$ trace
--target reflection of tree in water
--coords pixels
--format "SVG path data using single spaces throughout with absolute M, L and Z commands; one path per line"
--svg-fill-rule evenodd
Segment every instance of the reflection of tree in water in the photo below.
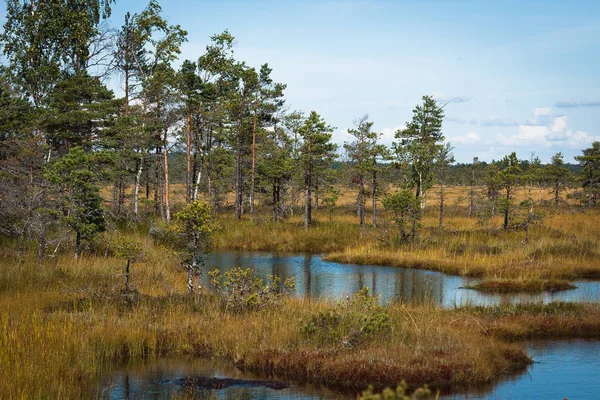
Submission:
M 443 288 L 444 284 L 442 276 L 428 274 L 423 271 L 399 268 L 395 275 L 394 296 L 395 300 L 403 302 L 411 302 L 420 304 L 432 301 L 439 304 L 443 301 Z
M 288 278 L 294 277 L 296 281 L 296 288 L 295 295 L 307 299 L 314 297 L 328 298 L 337 300 L 346 296 L 352 296 L 363 287 L 368 286 L 372 294 L 380 297 L 381 301 L 386 302 L 392 300 L 421 303 L 428 302 L 442 303 L 444 296 L 444 276 L 440 274 L 432 274 L 422 270 L 410 270 L 412 269 L 343 265 L 322 261 L 320 257 L 307 254 L 295 256 L 279 256 L 271 254 L 257 254 L 237 252 L 227 253 L 214 252 L 208 259 L 203 274 L 203 282 L 207 285 L 211 282 L 207 272 L 218 268 L 222 273 L 236 267 L 247 268 L 254 268 L 258 277 L 266 280 L 269 274 L 280 277 L 280 286 Z
M 311 290 L 311 279 L 312 273 L 311 269 L 312 255 L 304 255 L 303 266 L 303 281 L 304 285 L 303 289 L 304 299 L 310 299 L 311 295 L 312 295 Z

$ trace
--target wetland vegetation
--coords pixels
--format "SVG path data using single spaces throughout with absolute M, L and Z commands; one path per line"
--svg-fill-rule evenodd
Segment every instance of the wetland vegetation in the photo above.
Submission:
M 406 124 L 395 132 L 392 146 L 386 146 L 367 115 L 357 118 L 342 147 L 333 142 L 334 129 L 316 112 L 291 111 L 286 105 L 285 84 L 275 82 L 268 64 L 255 68 L 233 56 L 236 41 L 228 30 L 213 36 L 195 60 L 178 60 L 188 32 L 166 19 L 157 0 L 125 17 L 123 26 L 113 31 L 104 23 L 115 3 L 111 0 L 48 2 L 8 0 L 1 40 L 5 57 L 0 73 L 0 398 L 94 398 L 111 392 L 100 384 L 125 365 L 161 359 L 200 359 L 231 367 L 231 376 L 179 376 L 181 386 L 203 387 L 176 394 L 185 398 L 213 396 L 207 386 L 265 386 L 287 390 L 290 384 L 322 385 L 330 396 L 376 398 L 390 396 L 434 397 L 486 387 L 533 364 L 527 340 L 600 339 L 600 141 L 591 142 L 569 161 L 560 151 L 545 163 L 537 157 L 519 159 L 514 151 L 497 160 L 455 163 L 452 146 L 443 133 L 446 103 L 427 94 L 419 100 Z M 106 86 L 109 79 L 122 79 L 125 88 L 118 96 Z

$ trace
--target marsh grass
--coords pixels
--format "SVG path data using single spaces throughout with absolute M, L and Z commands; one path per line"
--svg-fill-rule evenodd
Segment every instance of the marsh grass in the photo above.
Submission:
M 466 286 L 465 288 L 479 291 L 495 293 L 512 293 L 519 292 L 536 293 L 547 292 L 552 293 L 574 289 L 577 287 L 566 281 L 558 280 L 538 280 L 534 279 L 526 280 L 511 279 L 506 280 L 498 279 L 486 279 L 476 284 Z
M 286 299 L 279 304 L 262 310 L 233 313 L 226 310 L 217 296 L 207 293 L 197 296 L 186 296 L 186 274 L 173 257 L 156 245 L 148 243 L 144 258 L 132 266 L 132 282 L 138 294 L 130 298 L 123 295 L 122 260 L 110 257 L 85 257 L 75 262 L 69 254 L 58 256 L 40 268 L 32 254 L 21 260 L 7 250 L 0 261 L 0 366 L 0 398 L 85 398 L 94 396 L 101 377 L 123 361 L 156 356 L 189 354 L 200 357 L 215 357 L 266 377 L 274 375 L 295 380 L 318 381 L 330 386 L 358 392 L 372 383 L 376 387 L 394 385 L 404 379 L 413 387 L 427 383 L 437 387 L 493 381 L 497 376 L 523 367 L 530 362 L 520 345 L 505 342 L 509 332 L 516 332 L 516 338 L 537 334 L 529 316 L 521 322 L 503 322 L 500 329 L 489 326 L 490 313 L 487 309 L 443 310 L 429 304 L 420 306 L 399 304 L 380 306 L 370 303 L 365 310 L 378 310 L 383 317 L 372 321 L 381 328 L 370 330 L 358 340 L 351 340 L 353 333 L 364 328 L 360 314 L 351 314 L 331 330 L 320 331 L 316 336 L 302 329 L 312 318 L 339 310 L 340 305 L 329 302 Z M 562 325 L 592 327 L 588 315 L 600 321 L 598 309 L 591 307 L 582 312 L 570 310 L 551 316 L 556 319 L 566 318 Z M 515 316 L 508 312 L 496 311 L 502 315 Z
M 302 216 L 296 215 L 277 223 L 270 221 L 268 213 L 259 214 L 254 222 L 245 219 L 236 221 L 228 215 L 222 215 L 220 219 L 223 229 L 215 236 L 215 247 L 219 249 L 284 252 L 303 252 L 324 253 L 326 260 L 352 264 L 392 266 L 429 269 L 459 275 L 492 279 L 550 281 L 600 278 L 600 234 L 596 224 L 600 219 L 600 211 L 547 207 L 547 216 L 542 225 L 531 226 L 529 244 L 524 243 L 525 236 L 522 230 L 502 230 L 499 216 L 487 228 L 479 225 L 476 219 L 467 217 L 464 207 L 447 214 L 445 229 L 441 231 L 437 228 L 437 216 L 431 206 L 423 219 L 423 226 L 417 239 L 413 242 L 398 244 L 390 242 L 391 228 L 381 216 L 382 224 L 378 227 L 367 226 L 360 228 L 357 217 L 340 206 L 334 213 L 331 222 L 325 210 L 316 210 L 315 215 L 316 225 L 307 230 L 302 226 Z
M 315 381 L 357 392 L 371 384 L 377 387 L 394 386 L 403 379 L 413 388 L 426 383 L 434 387 L 491 382 L 503 374 L 525 367 L 530 361 L 517 339 L 543 337 L 600 337 L 600 307 L 596 304 L 564 304 L 459 308 L 446 311 L 433 305 L 392 304 L 381 307 L 386 319 L 385 328 L 354 341 L 348 339 L 357 328 L 352 317 L 330 330 L 322 330 L 315 336 L 301 328 L 317 315 L 327 315 L 340 306 L 330 302 L 286 299 L 277 305 L 259 311 L 229 313 L 215 295 L 186 296 L 186 273 L 173 253 L 153 241 L 148 228 L 161 224 L 151 221 L 133 226 L 125 224 L 100 239 L 91 253 L 76 261 L 65 247 L 39 267 L 33 245 L 23 248 L 20 256 L 16 244 L 5 240 L 0 251 L 0 398 L 88 398 L 96 395 L 100 378 L 120 362 L 154 356 L 191 354 L 200 357 L 215 357 L 264 376 L 275 375 L 295 380 Z M 215 247 L 222 249 L 327 252 L 329 259 L 345 262 L 434 269 L 456 274 L 497 279 L 541 280 L 600 277 L 598 246 L 598 211 L 549 213 L 544 225 L 532 228 L 529 247 L 522 244 L 523 233 L 484 229 L 464 215 L 464 209 L 457 206 L 447 218 L 447 229 L 441 233 L 435 227 L 436 216 L 432 210 L 424 217 L 424 229 L 417 243 L 390 246 L 383 243 L 380 228 L 359 228 L 350 203 L 342 203 L 330 222 L 325 210 L 316 210 L 316 225 L 305 231 L 301 224 L 301 216 L 295 215 L 280 223 L 271 223 L 266 206 L 253 221 L 235 221 L 227 215 L 219 215 L 223 229 L 215 236 Z M 113 257 L 111 236 L 124 236 L 143 244 L 142 256 L 131 267 L 132 295 L 123 296 L 125 260 Z

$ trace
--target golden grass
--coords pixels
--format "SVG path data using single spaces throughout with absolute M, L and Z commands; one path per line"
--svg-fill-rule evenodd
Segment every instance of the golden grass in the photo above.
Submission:
M 0 361 L 0 398 L 77 398 L 94 396 L 99 378 L 121 360 L 159 355 L 188 354 L 217 357 L 256 372 L 323 382 L 329 385 L 358 390 L 372 384 L 379 386 L 392 385 L 404 378 L 412 385 L 427 383 L 437 386 L 488 382 L 529 362 L 520 345 L 505 342 L 499 338 L 536 336 L 535 326 L 545 326 L 550 316 L 556 328 L 565 327 L 567 334 L 600 332 L 600 309 L 590 305 L 577 306 L 566 313 L 549 314 L 543 310 L 531 311 L 538 319 L 517 315 L 511 310 L 443 310 L 431 305 L 418 306 L 394 304 L 384 308 L 390 317 L 389 330 L 367 337 L 351 347 L 338 340 L 322 340 L 301 332 L 302 321 L 334 307 L 331 303 L 288 299 L 278 307 L 239 314 L 228 313 L 208 294 L 198 297 L 185 296 L 186 274 L 168 252 L 150 242 L 146 247 L 146 258 L 132 267 L 133 283 L 140 295 L 130 303 L 121 296 L 123 260 L 106 257 L 86 257 L 76 261 L 67 254 L 58 256 L 40 268 L 30 252 L 19 260 L 8 247 L 0 253 Z
M 521 280 L 515 279 L 511 280 L 493 279 L 484 280 L 476 284 L 468 286 L 466 288 L 480 291 L 496 293 L 507 293 L 522 292 L 535 293 L 548 292 L 552 293 L 574 289 L 577 287 L 568 282 L 559 280 L 537 280 L 533 279 L 527 280 Z
M 333 307 L 331 303 L 289 299 L 277 308 L 241 314 L 226 313 L 211 295 L 186 297 L 186 275 L 170 252 L 146 239 L 145 233 L 120 231 L 116 235 L 126 235 L 146 243 L 143 260 L 132 265 L 132 283 L 140 295 L 129 303 L 120 294 L 124 261 L 110 257 L 87 256 L 77 261 L 68 254 L 59 254 L 39 268 L 32 248 L 19 258 L 10 244 L 4 242 L 0 255 L 0 398 L 77 398 L 94 396 L 98 379 L 120 360 L 168 354 L 188 354 L 217 357 L 254 371 L 298 379 L 320 381 L 333 386 L 363 390 L 368 384 L 395 386 L 402 378 L 416 386 L 426 383 L 439 386 L 488 382 L 529 362 L 520 345 L 508 342 L 519 339 L 542 337 L 600 337 L 600 307 L 596 304 L 573 305 L 476 307 L 446 310 L 430 305 L 391 304 L 385 308 L 390 317 L 389 329 L 349 347 L 341 341 L 320 341 L 301 332 L 301 321 Z M 345 191 L 331 221 L 326 210 L 315 210 L 315 226 L 305 231 L 300 213 L 276 224 L 270 221 L 267 206 L 260 208 L 255 221 L 234 221 L 229 211 L 218 216 L 224 229 L 215 236 L 215 247 L 225 249 L 328 253 L 328 259 L 344 262 L 426 268 L 456 274 L 526 282 L 600 276 L 598 211 L 547 208 L 548 216 L 542 225 L 531 228 L 530 245 L 523 245 L 523 233 L 481 228 L 475 219 L 467 218 L 464 205 L 451 206 L 446 217 L 446 231 L 438 232 L 435 206 L 431 198 L 418 242 L 393 248 L 383 243 L 380 228 L 360 228 L 352 206 L 355 195 Z M 449 196 L 463 197 L 466 189 L 451 188 Z

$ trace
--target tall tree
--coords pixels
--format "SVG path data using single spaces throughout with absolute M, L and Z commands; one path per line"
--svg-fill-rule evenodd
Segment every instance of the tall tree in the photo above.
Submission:
M 327 124 L 321 116 L 312 110 L 310 114 L 306 119 L 300 128 L 299 132 L 302 142 L 299 152 L 304 181 L 305 199 L 305 213 L 304 224 L 307 229 L 312 223 L 312 190 L 314 182 L 318 176 L 323 174 L 330 166 L 333 161 L 337 157 L 335 153 L 337 146 L 331 142 L 333 128 Z
M 551 182 L 555 205 L 558 206 L 560 201 L 560 194 L 565 188 L 571 178 L 570 170 L 564 166 L 564 158 L 563 153 L 559 152 L 551 157 L 551 163 L 546 168 L 546 176 L 550 184 Z
M 409 180 L 416 192 L 416 197 L 420 199 L 421 207 L 424 208 L 426 192 L 431 186 L 434 178 L 433 167 L 433 161 L 444 139 L 442 132 L 442 125 L 444 114 L 443 110 L 432 97 L 425 95 L 423 99 L 423 104 L 416 107 L 413 111 L 413 119 L 406 124 L 406 128 L 396 131 L 395 136 L 397 141 L 393 143 L 393 149 L 398 164 L 405 167 L 410 171 Z
M 479 165 L 479 161 L 478 157 L 474 157 L 472 162 L 470 166 L 470 178 L 469 185 L 470 183 L 469 198 L 469 217 L 473 216 L 475 209 L 475 188 L 477 180 L 476 179 L 476 174 L 477 166 Z
M 97 234 L 105 230 L 106 226 L 103 210 L 101 206 L 102 200 L 100 193 L 100 182 L 102 178 L 102 165 L 110 161 L 106 153 L 92 152 L 87 151 L 80 147 L 72 147 L 69 152 L 52 164 L 46 174 L 48 179 L 60 188 L 55 195 L 62 210 L 64 222 L 75 234 L 75 247 L 74 255 L 76 259 L 80 257 L 85 244 L 91 242 Z
M 157 0 L 151 0 L 147 7 L 139 14 L 135 14 L 132 18 L 132 35 L 137 46 L 141 46 L 145 52 L 145 56 L 143 60 L 136 57 L 134 59 L 142 80 L 140 97 L 149 116 L 147 128 L 153 132 L 155 151 L 155 211 L 160 210 L 165 220 L 170 220 L 168 155 L 169 143 L 168 136 L 172 126 L 176 121 L 177 98 L 176 93 L 177 82 L 175 72 L 172 65 L 181 51 L 181 46 L 186 40 L 187 32 L 178 25 L 169 25 L 165 18 L 161 16 L 162 10 Z M 162 191 L 160 187 L 160 168 L 164 172 Z
M 365 182 L 367 177 L 373 168 L 373 161 L 376 142 L 378 134 L 372 130 L 373 122 L 368 120 L 368 115 L 365 115 L 354 121 L 355 128 L 348 129 L 348 133 L 354 138 L 352 142 L 345 142 L 344 147 L 347 153 L 349 160 L 352 164 L 353 175 L 351 179 L 352 183 L 357 189 L 357 211 L 361 227 L 365 225 L 365 194 L 366 196 Z
M 452 153 L 453 149 L 449 142 L 440 147 L 435 159 L 435 173 L 437 182 L 439 186 L 439 214 L 438 227 L 441 231 L 443 228 L 443 222 L 445 207 L 445 187 L 447 179 L 449 167 L 454 161 L 454 157 Z
M 503 226 L 506 231 L 509 227 L 509 225 L 515 192 L 522 179 L 522 171 L 519 160 L 518 160 L 515 151 L 509 155 L 505 156 L 500 162 L 500 170 L 498 177 L 500 183 L 504 190 L 504 197 L 501 206 L 504 216 L 504 222 Z
M 255 92 L 253 107 L 252 153 L 251 176 L 250 203 L 250 218 L 254 219 L 254 206 L 255 184 L 256 179 L 255 175 L 256 157 L 257 128 L 269 125 L 274 129 L 278 120 L 277 113 L 284 106 L 283 91 L 287 85 L 279 83 L 275 83 L 270 76 L 272 71 L 268 64 L 263 64 L 259 72 L 258 80 Z
M 588 207 L 592 208 L 594 204 L 597 204 L 600 193 L 600 141 L 595 141 L 590 148 L 582 150 L 582 155 L 574 157 L 583 166 L 582 181 L 584 192 L 587 195 Z
M 248 141 L 252 139 L 252 130 L 250 117 L 253 98 L 258 82 L 258 75 L 255 69 L 248 67 L 244 62 L 235 64 L 231 71 L 231 77 L 236 86 L 230 97 L 230 110 L 235 121 L 235 130 L 233 131 L 232 140 L 235 151 L 235 219 L 240 220 L 243 212 L 244 184 L 244 160 L 248 154 L 247 147 Z
M 0 35 L 4 53 L 7 57 L 14 79 L 32 100 L 36 108 L 42 106 L 45 97 L 60 78 L 61 71 L 76 73 L 85 72 L 90 56 L 90 43 L 94 37 L 100 34 L 98 26 L 101 20 L 110 16 L 112 3 L 116 0 L 72 0 L 68 1 L 54 0 L 41 1 L 37 0 L 7 0 L 6 19 L 3 31 Z

